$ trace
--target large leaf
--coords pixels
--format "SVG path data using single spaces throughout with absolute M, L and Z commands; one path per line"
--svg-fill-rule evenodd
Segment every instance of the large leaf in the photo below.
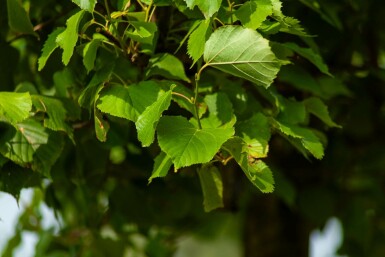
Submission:
M 267 17 L 273 13 L 273 9 L 272 4 L 270 0 L 253 0 L 255 1 L 250 1 L 243 4 L 235 13 L 236 16 L 241 22 L 244 27 L 256 30 L 255 29 L 259 28 L 262 23 Z
M 33 26 L 29 18 L 27 13 L 21 4 L 21 1 L 17 0 L 7 0 L 7 5 L 8 23 L 9 27 L 16 32 L 26 34 L 31 34 L 37 36 L 33 28 Z
M 207 19 L 211 17 L 212 15 L 218 11 L 221 5 L 222 0 L 184 0 L 189 8 L 192 9 L 196 6 L 200 9 L 206 18 Z
M 269 149 L 268 143 L 270 139 L 271 135 L 270 126 L 267 117 L 260 113 L 257 113 L 251 118 L 245 121 L 238 123 L 236 127 L 236 135 L 242 138 L 246 145 L 248 154 L 254 158 L 259 158 L 266 157 Z
M 38 60 L 38 70 L 41 71 L 44 67 L 45 66 L 47 61 L 50 56 L 54 51 L 57 47 L 59 47 L 58 43 L 56 41 L 57 36 L 63 32 L 64 30 L 64 28 L 62 27 L 58 27 L 50 34 L 44 44 L 40 58 Z
M 139 141 L 141 141 L 143 146 L 149 146 L 154 140 L 156 126 L 163 112 L 163 111 L 167 110 L 170 104 L 171 100 L 171 90 L 159 96 L 159 98 L 154 103 L 147 107 L 144 111 L 138 118 L 135 124 L 136 126 Z
M 229 140 L 229 141 L 224 144 L 223 148 L 230 153 L 241 168 L 247 177 L 261 192 L 266 193 L 270 193 L 274 191 L 274 179 L 271 171 L 267 165 L 262 161 L 254 158 L 248 153 L 247 148 L 245 144 L 241 138 L 236 137 Z
M 155 75 L 159 75 L 166 78 L 171 79 L 184 80 L 182 81 L 190 82 L 189 78 L 186 76 L 183 64 L 179 59 L 172 55 L 167 53 L 159 54 L 150 59 L 149 63 L 149 67 L 146 72 L 146 76 L 147 78 Z
M 78 39 L 78 28 L 81 20 L 84 15 L 85 12 L 82 10 L 80 11 L 69 18 L 66 23 L 67 27 L 66 28 L 62 33 L 57 36 L 56 41 L 63 50 L 62 60 L 65 66 L 66 65 L 68 64 L 71 58 Z
M 14 124 L 22 121 L 28 117 L 32 107 L 32 102 L 31 97 L 29 93 L 22 93 L 4 92 L 0 92 L 0 121 L 5 121 Z
M 187 52 L 189 55 L 193 60 L 193 62 L 192 66 L 196 63 L 203 54 L 206 41 L 207 41 L 211 33 L 211 27 L 210 29 L 211 21 L 209 20 L 203 20 L 199 22 L 199 26 L 193 31 L 189 37 L 187 47 Z
M 217 208 L 221 208 L 224 206 L 223 201 L 223 184 L 221 175 L 217 167 L 211 164 L 205 164 L 200 168 L 198 169 L 198 173 L 203 194 L 204 199 L 203 203 L 205 212 L 209 212 Z
M 157 83 L 152 81 L 145 81 L 135 84 L 128 87 L 119 86 L 115 85 L 108 87 L 101 92 L 99 99 L 97 103 L 97 108 L 103 112 L 114 116 L 124 118 L 136 122 L 139 116 L 143 113 L 145 109 L 156 101 L 161 93 L 161 89 Z
M 172 165 L 172 161 L 170 157 L 169 157 L 163 152 L 161 152 L 155 159 L 154 165 L 153 169 L 152 174 L 148 181 L 149 181 L 150 184 L 152 181 L 152 179 L 160 177 L 165 177 L 168 173 L 169 170 Z
M 265 39 L 257 32 L 251 29 L 243 28 L 239 26 L 225 26 L 218 29 L 214 32 L 206 43 L 204 54 L 204 59 L 207 65 L 211 66 L 228 73 L 248 80 L 266 88 L 269 87 L 275 78 L 280 68 L 280 64 L 271 50 L 269 45 L 269 41 Z
M 94 10 L 97 0 L 72 0 L 72 2 L 74 2 L 76 4 L 82 9 L 92 13 Z
M 187 166 L 200 163 L 206 163 L 210 161 L 218 151 L 224 142 L 228 140 L 234 133 L 234 128 L 207 128 L 199 129 L 195 127 L 184 117 L 176 116 L 178 117 L 165 116 L 160 119 L 157 129 L 158 133 L 158 141 L 161 148 L 173 161 L 176 169 Z

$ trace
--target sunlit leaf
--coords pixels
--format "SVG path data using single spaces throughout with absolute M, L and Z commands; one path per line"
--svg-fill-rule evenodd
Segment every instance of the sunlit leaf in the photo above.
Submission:
M 205 64 L 239 77 L 246 79 L 256 84 L 267 88 L 274 80 L 280 68 L 280 64 L 271 50 L 269 44 L 268 40 L 265 39 L 256 31 L 238 26 L 225 26 L 218 29 L 214 32 L 206 43 L 204 54 Z
M 272 172 L 269 168 L 263 161 L 256 159 L 249 155 L 245 146 L 245 144 L 241 138 L 235 137 L 224 144 L 223 148 L 230 153 L 241 168 L 245 174 L 252 184 L 258 188 L 261 192 L 266 193 L 270 193 L 274 191 L 274 180 Z
M 72 2 L 74 2 L 76 4 L 82 9 L 92 13 L 94 10 L 97 0 L 72 0 Z
M 24 93 L 4 92 L 0 92 L 0 121 L 3 121 L 15 124 L 22 121 L 28 117 L 32 107 L 32 102 L 31 97 L 29 93 Z
M 210 29 L 211 21 L 209 20 L 202 20 L 204 21 L 200 21 L 198 26 L 190 35 L 188 41 L 187 48 L 187 52 L 189 55 L 193 60 L 193 65 L 197 62 L 202 55 L 203 55 L 204 51 L 205 44 L 209 37 L 211 33 L 211 27 Z
M 56 41 L 57 36 L 63 32 L 64 30 L 64 28 L 62 27 L 58 27 L 50 34 L 44 44 L 44 46 L 42 50 L 42 53 L 39 59 L 38 60 L 38 65 L 39 63 L 38 70 L 40 71 L 43 69 L 46 64 L 47 60 L 57 47 L 59 47 L 58 43 Z
M 185 118 L 180 116 L 165 116 L 160 119 L 157 129 L 158 133 L 158 141 L 161 148 L 173 161 L 176 169 L 200 163 L 206 163 L 210 161 L 218 151 L 222 144 L 230 138 L 234 133 L 234 128 L 208 128 L 198 129 Z
M 210 1 L 204 0 L 184 0 L 189 8 L 193 9 L 195 5 L 196 6 L 199 6 L 198 7 L 202 12 L 206 18 L 207 19 L 211 17 L 215 13 L 218 11 L 221 5 L 222 0 L 208 0 Z
M 67 66 L 73 54 L 74 48 L 78 39 L 78 29 L 80 22 L 83 17 L 85 12 L 81 10 L 69 18 L 66 23 L 66 28 L 63 32 L 58 35 L 56 39 L 56 43 L 63 49 L 62 62 Z

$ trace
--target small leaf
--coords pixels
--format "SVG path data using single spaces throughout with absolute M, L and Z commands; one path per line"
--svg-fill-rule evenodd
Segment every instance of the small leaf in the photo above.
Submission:
M 8 23 L 9 27 L 16 32 L 24 34 L 30 34 L 36 36 L 38 36 L 34 30 L 33 26 L 29 18 L 27 13 L 21 4 L 22 3 L 18 0 L 7 0 L 7 5 Z
M 67 26 L 65 30 L 57 36 L 56 41 L 56 42 L 63 50 L 62 61 L 64 65 L 68 65 L 69 62 L 73 54 L 74 46 L 75 48 L 78 38 L 78 28 L 81 20 L 84 15 L 85 11 L 81 10 L 69 18 L 66 23 Z
M 154 178 L 165 177 L 170 169 L 172 165 L 172 161 L 170 157 L 165 154 L 166 153 L 162 152 L 155 158 L 155 161 L 151 177 L 149 178 L 148 183 L 151 183 Z
M 223 184 L 221 175 L 217 167 L 211 164 L 205 164 L 197 170 L 199 177 L 203 193 L 204 201 L 203 200 L 204 209 L 207 213 L 215 209 L 224 207 L 223 200 Z
M 57 131 L 62 131 L 68 134 L 68 135 L 73 141 L 73 130 L 70 125 L 66 123 L 67 115 L 67 111 L 65 106 L 63 102 L 57 99 L 50 97 L 39 95 L 33 95 L 32 98 L 33 104 L 38 112 L 43 112 L 48 115 L 44 118 L 44 126 L 52 130 Z
M 110 64 L 110 65 L 103 66 L 101 69 L 97 70 L 90 81 L 86 87 L 82 92 L 78 99 L 79 105 L 86 108 L 91 111 L 93 108 L 94 104 L 97 100 L 99 96 L 98 94 L 103 86 L 104 83 L 110 80 L 111 75 L 114 68 L 114 64 Z
M 256 31 L 238 26 L 223 26 L 215 31 L 206 43 L 204 54 L 204 59 L 206 64 L 235 76 L 243 78 L 266 88 L 269 87 L 275 78 L 280 68 L 280 64 L 271 50 L 269 45 L 269 41 L 265 39 Z
M 85 10 L 91 13 L 93 12 L 96 4 L 97 0 L 73 0 L 71 1 L 78 5 L 81 9 Z
M 314 157 L 318 159 L 322 159 L 324 155 L 324 148 L 320 140 L 314 133 L 314 132 L 309 129 L 301 127 L 294 125 L 284 124 L 277 121 L 273 121 L 272 123 L 274 127 L 281 131 L 284 135 L 293 137 L 294 138 L 300 139 L 301 142 L 304 148 L 308 150 Z
M 64 30 L 64 28 L 62 27 L 58 27 L 50 34 L 44 44 L 40 58 L 38 60 L 38 71 L 41 71 L 44 67 L 45 66 L 47 61 L 50 56 L 54 51 L 59 46 L 56 41 L 57 36 L 63 32 Z
M 306 48 L 300 47 L 294 43 L 285 43 L 284 46 L 288 48 L 305 58 L 313 64 L 323 73 L 327 75 L 332 76 L 329 72 L 327 65 L 324 62 L 321 56 L 313 51 L 311 48 Z
M 149 146 L 154 140 L 156 126 L 163 112 L 163 111 L 167 110 L 170 104 L 171 100 L 171 90 L 159 96 L 158 100 L 146 108 L 142 114 L 138 118 L 135 124 L 136 126 L 139 141 L 141 141 L 143 147 Z
M 109 130 L 110 126 L 108 122 L 108 121 L 105 120 L 99 109 L 95 108 L 94 111 L 94 124 L 95 128 L 96 136 L 99 141 L 104 142 L 107 140 L 107 134 Z
M 162 54 L 158 54 L 149 60 L 149 66 L 146 72 L 146 77 L 148 78 L 155 75 L 159 75 L 169 79 L 173 79 L 182 80 L 188 82 L 190 82 L 189 78 L 186 76 L 183 64 L 179 59 L 172 55 L 167 53 Z
M 222 0 L 208 0 L 210 1 L 204 0 L 184 0 L 189 8 L 193 10 L 194 6 L 198 6 L 198 7 L 204 15 L 206 19 L 207 19 L 213 16 L 213 14 L 217 12 L 219 9 L 221 5 Z
M 97 103 L 97 108 L 103 112 L 118 117 L 127 119 L 136 122 L 139 116 L 143 113 L 145 109 L 156 101 L 158 97 L 161 92 L 161 88 L 155 82 L 151 81 L 145 81 L 135 84 L 128 87 L 118 86 L 114 85 L 106 88 L 102 91 L 101 91 L 99 99 Z
M 100 45 L 102 41 L 103 40 L 97 39 L 93 39 L 93 40 L 86 44 L 83 50 L 83 63 L 87 70 L 87 72 L 91 72 L 89 71 L 93 70 L 97 52 L 97 50 Z
M 15 124 L 22 121 L 28 117 L 30 112 L 32 108 L 32 102 L 31 97 L 29 93 L 24 93 L 4 92 L 0 92 L 0 121 L 4 121 L 13 124 Z
M 156 33 L 158 29 L 157 28 L 156 23 L 151 22 L 131 21 L 130 20 L 130 24 L 136 29 L 134 31 L 130 32 L 126 32 L 126 36 L 127 36 L 135 41 L 145 44 L 147 44 L 152 45 L 154 40 L 155 34 Z
M 236 137 L 231 139 L 224 144 L 223 148 L 230 153 L 241 168 L 245 174 L 252 184 L 258 188 L 261 192 L 266 193 L 270 193 L 274 191 L 274 179 L 271 171 L 265 163 L 250 156 L 245 147 L 244 143 L 241 138 Z
M 335 123 L 331 118 L 329 114 L 327 106 L 320 99 L 315 97 L 312 97 L 305 100 L 304 99 L 304 103 L 308 112 L 314 115 L 324 122 L 324 123 L 330 127 L 334 127 L 341 128 L 341 126 Z
M 270 15 L 272 15 L 273 11 L 272 4 L 270 0 L 253 0 L 255 1 L 251 1 L 247 2 L 240 7 L 235 13 L 236 16 L 241 22 L 244 27 L 249 28 L 254 30 L 260 27 L 263 21 Z
M 159 145 L 164 152 L 172 159 L 176 169 L 200 163 L 206 163 L 210 161 L 218 151 L 223 143 L 229 139 L 234 133 L 234 128 L 207 128 L 199 129 L 195 127 L 183 117 L 177 116 L 172 117 L 170 116 L 165 116 L 160 119 L 158 126 L 158 139 Z
M 189 37 L 187 47 L 187 52 L 189 55 L 193 60 L 193 62 L 192 66 L 196 63 L 203 54 L 206 41 L 207 41 L 211 33 L 211 27 L 210 29 L 211 21 L 209 20 L 202 20 L 204 21 L 200 21 L 198 27 L 193 31 Z
M 269 149 L 268 143 L 270 139 L 271 135 L 270 126 L 267 117 L 260 113 L 257 113 L 251 118 L 245 121 L 238 123 L 236 127 L 236 133 L 245 143 L 246 150 L 251 157 L 256 158 L 261 158 L 266 157 Z

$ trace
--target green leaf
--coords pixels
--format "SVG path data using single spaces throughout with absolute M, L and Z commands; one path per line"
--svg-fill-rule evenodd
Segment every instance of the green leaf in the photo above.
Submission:
M 164 152 L 172 159 L 176 169 L 187 166 L 200 163 L 206 163 L 210 161 L 218 151 L 223 143 L 229 139 L 234 133 L 234 128 L 207 128 L 199 129 L 195 127 L 183 117 L 177 116 L 172 117 L 170 116 L 165 116 L 160 119 L 157 130 L 158 132 L 158 139 L 159 145 Z
M 294 43 L 285 43 L 284 46 L 290 49 L 306 59 L 316 66 L 321 72 L 327 75 L 332 76 L 329 72 L 327 65 L 324 62 L 321 56 L 313 51 L 311 48 L 303 48 Z
M 110 126 L 108 122 L 104 119 L 99 109 L 95 108 L 94 109 L 94 124 L 95 128 L 96 136 L 99 141 L 104 142 L 107 140 L 107 134 L 109 130 Z
M 331 118 L 329 114 L 327 106 L 325 105 L 323 101 L 318 98 L 314 97 L 312 97 L 305 100 L 304 101 L 307 111 L 317 117 L 327 125 L 330 127 L 336 127 L 341 128 L 341 126 L 335 123 Z
M 208 95 L 207 94 L 204 100 L 208 107 L 209 111 L 209 118 L 211 119 L 211 123 L 213 124 L 217 124 L 216 126 L 214 125 L 214 127 L 218 127 L 231 121 L 233 117 L 234 113 L 233 107 L 231 102 L 225 93 L 220 92 L 214 94 Z
M 251 182 L 255 186 L 263 193 L 270 193 L 274 191 L 274 179 L 271 171 L 267 165 L 262 161 L 256 159 L 249 155 L 245 146 L 245 144 L 241 138 L 235 137 L 226 142 L 223 146 L 224 149 L 230 153 L 241 168 L 247 177 Z
M 22 121 L 28 117 L 30 112 L 32 108 L 32 102 L 31 97 L 29 93 L 24 93 L 4 92 L 0 92 L 0 121 L 3 121 L 15 124 Z
M 155 75 L 159 75 L 166 78 L 171 79 L 184 80 L 182 81 L 190 82 L 190 79 L 186 76 L 183 64 L 179 59 L 172 55 L 167 53 L 163 54 L 158 54 L 149 60 L 149 66 L 145 74 L 147 79 L 148 78 Z
M 51 131 L 47 131 L 40 123 L 32 119 L 28 119 L 23 122 L 16 125 L 16 128 L 9 127 L 0 137 L 0 153 L 17 164 L 23 167 L 31 168 L 35 171 L 39 172 L 45 176 L 49 176 L 49 171 L 60 155 L 64 145 L 64 142 L 61 136 L 57 133 Z
M 184 0 L 189 8 L 193 10 L 194 6 L 198 6 L 198 7 L 204 15 L 206 19 L 207 19 L 213 16 L 213 14 L 217 12 L 219 9 L 221 5 L 222 0 L 208 0 L 210 1 L 204 0 Z
M 273 17 L 280 23 L 279 30 L 280 31 L 300 36 L 308 36 L 307 33 L 306 33 L 298 20 L 291 17 L 288 17 L 283 14 L 281 8 L 282 10 L 282 4 L 280 0 L 271 0 L 271 1 L 273 8 Z
M 74 48 L 76 45 L 78 38 L 78 28 L 81 20 L 84 15 L 85 12 L 82 10 L 80 11 L 69 18 L 66 23 L 67 26 L 65 30 L 57 36 L 56 41 L 56 42 L 63 50 L 62 61 L 64 65 L 68 65 L 69 62 L 73 54 Z
M 59 48 L 58 42 L 57 44 L 56 39 L 60 33 L 61 34 L 64 30 L 64 28 L 62 27 L 58 27 L 50 34 L 44 44 L 40 58 L 38 60 L 38 71 L 41 71 L 44 67 L 45 66 L 47 61 L 50 56 L 54 51 L 58 46 Z
M 24 34 L 30 34 L 36 36 L 38 36 L 35 32 L 32 24 L 27 13 L 21 4 L 21 1 L 17 0 L 7 0 L 7 5 L 8 23 L 9 27 L 16 32 Z
M 90 72 L 94 67 L 97 51 L 97 50 L 100 45 L 102 41 L 101 39 L 93 39 L 93 40 L 86 44 L 83 50 L 83 63 L 87 70 L 87 72 Z
M 236 135 L 240 137 L 245 143 L 245 147 L 247 147 L 247 151 L 250 156 L 254 158 L 261 158 L 266 157 L 269 149 L 268 143 L 270 139 L 271 135 L 270 126 L 267 117 L 260 113 L 257 113 L 251 118 L 245 121 L 239 122 L 236 127 Z
M 145 44 L 151 45 L 154 44 L 154 40 L 155 34 L 156 33 L 158 29 L 157 28 L 156 23 L 151 22 L 131 21 L 130 20 L 130 24 L 136 29 L 134 31 L 130 32 L 126 32 L 126 36 L 127 36 L 135 41 Z
M 256 31 L 238 26 L 223 26 L 214 32 L 206 43 L 204 54 L 204 59 L 207 65 L 211 66 L 235 76 L 243 78 L 262 86 L 266 88 L 270 86 L 279 71 L 280 64 L 271 50 L 269 44 L 268 40 L 265 39 Z
M 240 7 L 235 13 L 236 16 L 241 22 L 244 27 L 249 28 L 254 30 L 260 27 L 262 23 L 268 16 L 272 15 L 273 11 L 272 4 L 270 0 L 253 0 L 255 1 L 251 1 L 247 2 Z
M 136 126 L 139 141 L 141 141 L 143 147 L 149 146 L 154 141 L 155 131 L 158 122 L 163 112 L 168 109 L 171 101 L 171 96 L 172 91 L 170 90 L 159 97 L 154 103 L 147 107 L 144 111 L 138 118 L 135 124 Z
M 217 167 L 211 164 L 205 164 L 197 170 L 199 177 L 203 193 L 204 201 L 203 200 L 204 209 L 207 213 L 215 209 L 224 207 L 223 200 L 223 184 L 221 175 Z
M 318 159 L 322 159 L 324 155 L 324 148 L 320 140 L 312 130 L 294 125 L 284 124 L 277 121 L 273 121 L 272 123 L 275 128 L 276 128 L 285 135 L 288 136 L 295 138 L 300 139 L 301 143 L 305 149 L 307 149 L 314 157 Z
M 92 13 L 94 10 L 97 0 L 72 0 L 73 3 L 77 4 L 80 8 L 89 12 Z
M 145 110 L 149 106 L 155 102 L 158 98 L 159 94 L 162 94 L 161 89 L 157 83 L 153 81 L 143 81 L 138 84 L 135 84 L 128 87 L 117 86 L 115 85 L 108 87 L 101 91 L 99 99 L 97 103 L 97 108 L 103 112 L 114 116 L 124 118 L 136 122 L 138 118 Z
M 44 128 L 39 122 L 29 119 L 23 122 L 16 125 L 16 130 L 10 127 L 0 138 L 0 152 L 6 157 L 16 163 L 22 166 L 27 167 L 33 160 L 33 155 L 41 145 L 48 143 L 48 139 L 49 135 Z
M 276 93 L 274 96 L 276 100 L 276 104 L 280 111 L 277 117 L 278 120 L 286 124 L 298 124 L 305 123 L 305 121 L 307 117 L 306 109 L 304 103 L 295 101 L 296 100 L 291 99 L 287 99 L 284 97 Z
M 38 112 L 43 112 L 48 115 L 44 118 L 44 126 L 52 130 L 57 131 L 62 131 L 68 134 L 68 135 L 73 141 L 73 130 L 71 126 L 66 122 L 68 112 L 65 105 L 61 100 L 50 97 L 39 95 L 33 95 L 32 100 L 33 104 Z
M 201 21 L 200 21 L 198 26 L 190 35 L 188 41 L 187 48 L 187 52 L 192 59 L 193 59 L 193 63 L 192 66 L 197 62 L 202 55 L 203 55 L 204 51 L 205 44 L 211 34 L 211 21 L 209 20 L 203 20 Z
M 87 108 L 88 110 L 92 110 L 94 104 L 97 100 L 99 95 L 98 94 L 103 86 L 104 83 L 110 80 L 111 75 L 114 68 L 114 64 L 110 64 L 110 65 L 103 66 L 101 69 L 97 70 L 90 81 L 85 89 L 84 89 L 79 97 L 78 101 L 80 106 Z
M 165 177 L 170 169 L 172 165 L 172 161 L 170 157 L 168 156 L 163 152 L 161 152 L 155 159 L 154 165 L 151 177 L 149 178 L 148 183 L 151 183 L 154 178 Z

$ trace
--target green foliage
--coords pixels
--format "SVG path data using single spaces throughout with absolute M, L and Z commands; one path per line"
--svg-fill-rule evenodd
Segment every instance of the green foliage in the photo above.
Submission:
M 318 198 L 331 206 L 334 200 L 320 189 L 309 190 L 313 187 L 326 187 L 326 180 L 334 178 L 332 188 L 342 188 L 349 196 L 361 192 L 378 197 L 382 184 L 363 171 L 367 168 L 378 177 L 383 163 L 370 158 L 384 158 L 381 141 L 371 138 L 383 129 L 383 90 L 371 86 L 384 81 L 384 63 L 383 35 L 369 34 L 374 43 L 355 37 L 357 27 L 363 32 L 380 22 L 369 15 L 339 19 L 350 10 L 373 10 L 363 3 L 320 1 L 288 1 L 284 6 L 280 0 L 223 1 L 175 0 L 38 1 L 32 4 L 28 1 L 6 0 L 7 6 L 0 11 L 0 118 L 0 190 L 18 197 L 24 187 L 40 187 L 45 195 L 43 200 L 63 217 L 63 228 L 57 236 L 40 227 L 32 229 L 42 237 L 36 251 L 39 256 L 103 256 L 105 249 L 111 249 L 111 256 L 122 256 L 128 252 L 138 256 L 172 256 L 178 236 L 195 231 L 208 216 L 203 214 L 221 207 L 224 211 L 249 210 L 253 198 L 274 199 L 260 193 L 274 193 L 278 198 L 270 201 L 282 202 L 299 215 L 320 218 L 311 209 Z M 365 209 L 353 219 L 369 219 L 382 207 L 360 199 L 348 207 Z M 10 256 L 21 238 L 19 230 L 3 254 Z M 274 206 L 255 213 L 288 209 Z M 316 171 L 303 172 L 312 161 Z M 337 172 L 330 174 L 324 163 L 330 164 Z M 348 233 L 354 236 L 361 235 L 359 227 Z M 364 97 L 349 108 L 353 97 Z M 344 132 L 346 137 L 329 140 Z M 377 147 L 373 150 L 360 141 Z M 82 240 L 75 240 L 73 235 L 81 235 Z M 243 224 L 256 224 L 254 219 Z M 359 89 L 361 84 L 367 85 L 365 89 Z M 318 161 L 325 157 L 329 162 Z
M 280 63 L 276 58 L 273 52 L 271 52 L 268 41 L 257 32 L 253 30 L 244 28 L 237 26 L 226 26 L 218 29 L 214 32 L 206 43 L 204 54 L 205 65 L 214 67 L 220 70 L 245 79 L 267 88 L 270 86 L 279 71 Z

